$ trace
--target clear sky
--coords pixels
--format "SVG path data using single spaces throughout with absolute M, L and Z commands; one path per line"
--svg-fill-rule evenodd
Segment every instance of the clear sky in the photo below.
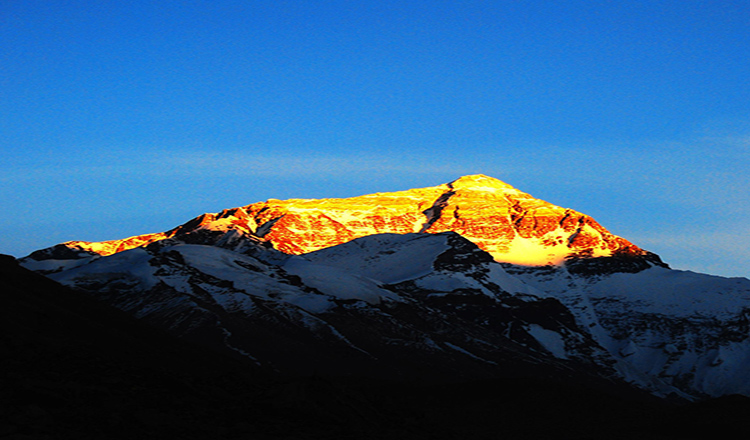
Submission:
M 544 200 L 589 214 L 609 230 L 661 255 L 672 267 L 722 275 L 750 276 L 750 1 L 478 1 L 312 1 L 166 1 L 82 1 L 0 0 L 0 252 L 18 256 L 67 240 L 99 241 L 166 230 L 200 214 L 268 199 L 338 197 L 437 185 L 467 174 L 486 173 Z

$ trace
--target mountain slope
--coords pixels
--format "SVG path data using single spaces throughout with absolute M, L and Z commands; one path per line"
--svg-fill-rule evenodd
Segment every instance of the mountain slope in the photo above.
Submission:
M 290 253 L 305 253 L 348 241 L 354 238 L 379 233 L 439 232 L 452 231 L 460 234 L 491 254 L 497 261 L 533 265 L 560 264 L 569 256 L 601 257 L 619 254 L 646 255 L 647 253 L 629 242 L 608 232 L 590 217 L 572 210 L 561 208 L 534 198 L 496 179 L 481 175 L 463 177 L 441 186 L 390 193 L 380 193 L 347 199 L 268 201 L 264 203 L 250 205 L 243 208 L 258 226 L 256 230 L 277 249 Z
M 390 377 L 428 378 L 433 377 L 492 377 L 500 371 L 519 372 L 536 364 L 544 368 L 570 371 L 583 368 L 604 377 L 616 377 L 603 350 L 576 327 L 574 318 L 555 300 L 535 297 L 532 289 L 507 274 L 489 255 L 455 233 L 369 236 L 306 256 L 279 257 L 278 253 L 256 244 L 243 253 L 215 246 L 179 242 L 174 239 L 114 254 L 53 275 L 49 277 L 84 291 L 155 325 L 160 325 L 181 336 L 244 357 L 269 368 L 288 373 L 351 374 Z
M 703 438 L 707 432 L 719 438 L 747 435 L 748 399 L 727 398 L 686 406 L 672 405 L 616 388 L 601 388 L 589 380 L 541 375 L 473 382 L 422 384 L 323 379 L 319 377 L 297 379 L 262 375 L 248 362 L 239 363 L 181 343 L 133 321 L 125 315 L 17 266 L 11 257 L 0 256 L 0 312 L 3 331 L 0 346 L 3 357 L 0 433 L 9 438 L 53 438 L 66 439 L 179 437 L 184 439 L 287 438 L 329 439 L 333 437 L 381 439 L 402 438 L 426 439 L 497 438 L 498 432 L 508 439 L 551 438 L 676 439 Z
M 593 337 L 617 359 L 619 371 L 630 380 L 639 381 L 633 374 L 649 378 L 659 378 L 689 394 L 716 396 L 736 393 L 750 395 L 750 304 L 750 280 L 743 278 L 728 278 L 655 267 L 634 273 L 578 274 L 565 268 L 554 268 L 544 271 L 532 268 L 506 265 L 506 269 L 526 283 L 559 299 L 577 318 L 579 324 L 589 329 Z

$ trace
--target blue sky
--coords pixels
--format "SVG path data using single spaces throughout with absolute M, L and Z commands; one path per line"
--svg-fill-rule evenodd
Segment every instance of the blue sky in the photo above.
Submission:
M 98 241 L 169 229 L 196 215 L 272 198 L 339 197 L 436 185 L 466 174 L 481 173 L 496 177 L 542 199 L 592 215 L 609 230 L 661 255 L 672 267 L 729 276 L 750 276 L 750 25 L 750 3 L 743 1 L 318 1 L 0 1 L 0 220 L 0 252 L 19 256 L 69 239 Z

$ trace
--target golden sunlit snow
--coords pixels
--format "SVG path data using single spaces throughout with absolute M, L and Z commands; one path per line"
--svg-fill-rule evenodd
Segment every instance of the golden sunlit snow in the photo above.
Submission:
M 491 254 L 497 261 L 528 265 L 560 264 L 569 255 L 599 257 L 617 253 L 640 254 L 646 252 L 626 240 L 610 233 L 589 216 L 536 199 L 499 180 L 483 175 L 469 175 L 439 186 L 387 193 L 378 193 L 349 198 L 269 200 L 212 214 L 205 214 L 171 231 L 100 243 L 70 242 L 66 244 L 106 255 L 146 244 L 197 228 L 221 231 L 234 230 L 259 237 L 269 242 L 277 249 L 290 254 L 302 254 L 350 241 L 356 238 L 380 233 L 457 232 Z

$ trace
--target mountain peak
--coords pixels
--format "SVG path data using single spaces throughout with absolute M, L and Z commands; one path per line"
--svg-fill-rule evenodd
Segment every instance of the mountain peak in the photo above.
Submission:
M 499 180 L 482 174 L 475 174 L 471 175 L 465 175 L 447 184 L 454 189 L 462 189 L 488 191 L 496 191 L 501 190 L 505 191 L 510 190 L 516 190 L 514 187 Z
M 462 176 L 448 184 L 388 193 L 378 193 L 342 199 L 309 199 L 269 200 L 214 214 L 204 214 L 171 231 L 100 243 L 73 242 L 62 245 L 78 253 L 106 255 L 172 237 L 181 237 L 191 242 L 219 239 L 225 233 L 238 237 L 252 238 L 287 254 L 302 254 L 329 247 L 373 234 L 394 233 L 398 234 L 456 232 L 488 252 L 498 261 L 516 264 L 536 266 L 563 264 L 568 257 L 605 257 L 624 254 L 642 256 L 648 253 L 624 239 L 611 234 L 593 219 L 581 213 L 537 199 L 497 179 L 481 174 Z

